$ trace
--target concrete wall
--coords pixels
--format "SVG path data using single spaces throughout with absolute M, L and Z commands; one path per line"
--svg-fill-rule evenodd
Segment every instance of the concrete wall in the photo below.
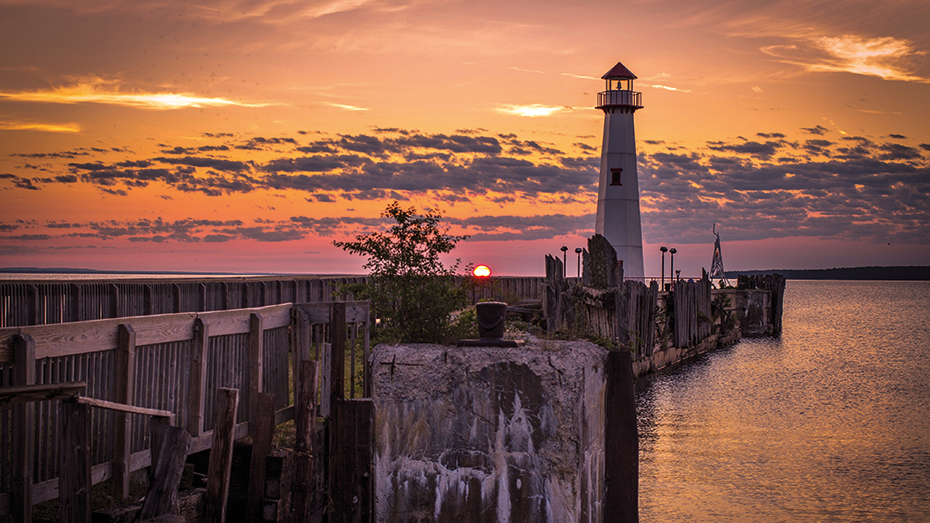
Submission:
M 436 521 L 503 522 L 601 522 L 601 497 L 605 487 L 604 458 L 604 367 L 607 351 L 588 342 L 531 341 L 521 348 L 465 348 L 431 345 L 376 346 L 372 356 L 372 396 L 375 406 L 375 514 L 378 522 Z

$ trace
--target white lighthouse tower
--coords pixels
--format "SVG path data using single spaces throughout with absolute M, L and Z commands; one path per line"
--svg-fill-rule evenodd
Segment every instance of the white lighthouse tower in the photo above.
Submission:
M 622 265 L 624 278 L 644 280 L 644 271 L 636 153 L 633 113 L 642 107 L 642 93 L 633 91 L 633 81 L 637 77 L 619 62 L 602 77 L 606 82 L 606 91 L 598 93 L 597 108 L 604 110 L 605 116 L 595 232 L 604 236 L 613 246 Z

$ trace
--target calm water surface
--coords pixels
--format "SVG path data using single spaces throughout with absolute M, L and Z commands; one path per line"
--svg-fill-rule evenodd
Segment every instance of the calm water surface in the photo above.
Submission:
M 640 477 L 640 515 L 643 522 L 690 521 L 788 522 L 801 521 L 930 521 L 930 282 L 788 281 L 781 338 L 747 340 L 673 372 L 656 377 L 637 395 L 641 454 Z

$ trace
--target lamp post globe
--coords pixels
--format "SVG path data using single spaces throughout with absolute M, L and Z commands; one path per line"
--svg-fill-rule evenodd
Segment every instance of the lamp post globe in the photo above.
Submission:
M 567 277 L 567 252 L 568 248 L 567 246 L 563 246 L 559 249 L 563 252 L 563 277 Z

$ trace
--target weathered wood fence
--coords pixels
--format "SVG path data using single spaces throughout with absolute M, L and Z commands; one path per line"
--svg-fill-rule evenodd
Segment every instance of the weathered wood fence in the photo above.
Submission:
M 287 303 L 318 303 L 350 298 L 333 297 L 343 284 L 366 282 L 365 276 L 271 276 L 216 278 L 179 277 L 175 278 L 149 278 L 106 280 L 104 276 L 97 280 L 18 280 L 0 281 L 0 327 L 39 325 L 113 318 L 187 312 L 204 312 L 259 307 Z M 489 282 L 477 286 L 469 293 L 472 302 L 488 299 L 512 302 L 540 300 L 543 277 L 492 277 Z
M 235 428 L 236 439 L 250 434 L 249 422 L 256 418 L 258 395 L 273 393 L 275 425 L 294 418 L 294 403 L 291 392 L 300 388 L 298 363 L 309 360 L 329 361 L 324 371 L 320 405 L 330 405 L 334 398 L 367 396 L 367 368 L 369 313 L 367 302 L 290 303 L 238 310 L 168 314 L 45 325 L 0 328 L 0 388 L 84 381 L 87 398 L 173 413 L 175 426 L 184 427 L 192 436 L 189 454 L 212 447 L 213 439 L 214 399 L 218 389 L 237 389 L 240 395 Z M 58 399 L 23 404 L 0 406 L 0 514 L 31 512 L 31 505 L 58 497 L 61 425 Z M 90 442 L 91 482 L 95 484 L 113 477 L 115 494 L 127 496 L 130 473 L 151 465 L 150 416 L 94 408 L 90 416 Z M 347 350 L 344 358 L 324 358 L 336 347 Z

